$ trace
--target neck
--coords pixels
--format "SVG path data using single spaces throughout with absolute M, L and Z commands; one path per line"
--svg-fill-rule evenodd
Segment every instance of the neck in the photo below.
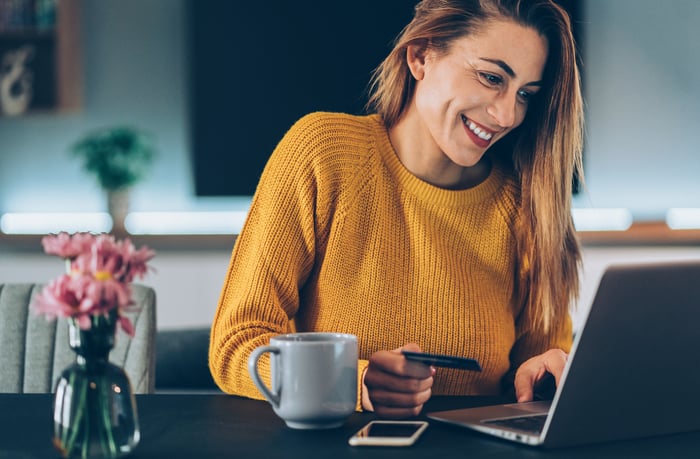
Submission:
M 402 117 L 397 124 L 389 129 L 389 137 L 397 156 L 406 169 L 418 178 L 439 188 L 457 190 L 471 188 L 481 183 L 488 177 L 491 170 L 491 161 L 485 156 L 474 166 L 467 167 L 461 166 L 451 161 L 437 146 L 432 139 L 426 141 L 419 128 L 406 117 Z

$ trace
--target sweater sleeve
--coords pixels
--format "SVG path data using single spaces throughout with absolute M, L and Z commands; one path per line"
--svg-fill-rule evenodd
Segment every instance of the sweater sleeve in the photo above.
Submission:
M 271 336 L 293 331 L 293 320 L 299 306 L 299 291 L 313 266 L 315 253 L 315 188 L 312 167 L 308 158 L 312 157 L 313 139 L 308 132 L 308 123 L 302 119 L 284 136 L 268 161 L 253 199 L 248 217 L 234 247 L 212 327 L 209 354 L 209 366 L 216 384 L 225 392 L 256 398 L 261 398 L 248 373 L 247 362 L 249 355 L 256 347 L 268 344 Z M 258 367 L 261 377 L 269 383 L 269 355 L 260 360 Z

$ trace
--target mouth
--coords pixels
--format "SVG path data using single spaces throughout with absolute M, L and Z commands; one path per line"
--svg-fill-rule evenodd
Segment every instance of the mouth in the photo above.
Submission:
M 461 116 L 462 121 L 466 128 L 477 137 L 488 144 L 493 137 L 494 133 L 468 119 L 466 116 L 462 115 Z

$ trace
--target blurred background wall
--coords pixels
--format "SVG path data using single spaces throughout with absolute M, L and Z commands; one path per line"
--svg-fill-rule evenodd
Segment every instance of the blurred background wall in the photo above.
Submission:
M 134 209 L 164 210 L 187 207 L 193 200 L 189 154 L 186 30 L 185 0 L 105 0 L 81 2 L 81 25 L 84 83 L 83 107 L 73 113 L 35 114 L 14 118 L 0 118 L 0 212 L 63 211 L 103 211 L 104 199 L 94 179 L 83 172 L 79 161 L 68 154 L 69 146 L 87 131 L 99 127 L 126 123 L 135 125 L 155 135 L 160 153 L 152 173 L 135 189 L 132 204 Z
M 91 128 L 124 123 L 136 125 L 156 135 L 159 152 L 153 172 L 133 190 L 132 210 L 147 211 L 176 210 L 227 210 L 245 208 L 248 197 L 203 198 L 194 196 L 189 111 L 188 2 L 184 0 L 103 0 L 82 2 L 82 44 L 84 80 L 84 107 L 72 113 L 34 114 L 16 118 L 0 118 L 0 212 L 103 211 L 105 201 L 94 179 L 82 171 L 78 162 L 67 154 L 70 144 Z M 700 207 L 700 130 L 697 126 L 700 119 L 700 2 L 696 0 L 580 0 L 584 6 L 584 65 L 587 123 L 585 166 L 588 191 L 575 199 L 575 207 L 622 207 L 630 209 L 636 219 L 662 220 L 668 207 Z M 220 250 L 162 251 L 154 261 L 158 271 L 148 282 L 158 287 L 160 310 L 159 322 L 163 328 L 210 323 L 223 280 L 230 248 Z M 669 257 L 700 257 L 697 248 L 592 249 L 582 304 L 589 300 L 602 266 L 612 260 Z M 36 254 L 17 254 L 0 250 L 0 280 L 44 280 L 56 275 L 61 266 L 45 262 L 38 249 Z
M 700 207 L 700 201 L 700 107 L 700 7 L 700 2 L 693 0 L 670 0 L 663 2 L 651 0 L 581 0 L 586 8 L 584 71 L 586 76 L 587 120 L 588 141 L 585 159 L 585 172 L 590 194 L 590 204 L 596 207 L 627 207 L 637 219 L 661 219 L 668 207 Z
M 226 209 L 237 200 L 195 197 L 190 152 L 190 129 L 188 92 L 187 5 L 186 0 L 103 0 L 82 2 L 82 39 L 84 75 L 84 107 L 77 112 L 55 115 L 33 115 L 17 118 L 0 118 L 0 212 L 64 210 L 102 211 L 104 203 L 92 178 L 81 172 L 78 161 L 67 154 L 68 146 L 89 129 L 117 123 L 131 123 L 155 134 L 161 153 L 152 174 L 134 190 L 133 210 L 184 210 L 208 208 Z M 578 207 L 629 207 L 637 218 L 662 218 L 668 207 L 696 207 L 700 205 L 700 131 L 697 127 L 700 115 L 700 3 L 696 0 L 579 0 L 584 8 L 584 71 L 587 108 L 587 147 L 584 161 L 589 192 L 575 201 Z

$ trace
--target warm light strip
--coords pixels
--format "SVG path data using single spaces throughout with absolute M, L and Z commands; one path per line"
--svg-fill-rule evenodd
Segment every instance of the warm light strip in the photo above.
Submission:
M 672 208 L 667 211 L 666 220 L 667 225 L 672 229 L 700 229 L 700 208 Z
M 112 226 L 112 221 L 108 213 L 101 212 L 93 213 L 9 213 L 3 214 L 0 218 L 0 231 L 6 234 L 40 234 L 57 233 L 63 231 L 71 233 L 75 232 L 84 231 L 99 233 L 104 232 L 108 232 Z
M 220 212 L 133 212 L 128 214 L 125 223 L 127 231 L 132 234 L 170 235 L 175 234 L 239 234 L 247 215 L 247 211 L 222 211 Z
M 620 208 L 574 208 L 572 212 L 575 227 L 577 231 L 624 231 L 630 228 L 633 222 L 633 218 L 632 214 L 628 209 Z

